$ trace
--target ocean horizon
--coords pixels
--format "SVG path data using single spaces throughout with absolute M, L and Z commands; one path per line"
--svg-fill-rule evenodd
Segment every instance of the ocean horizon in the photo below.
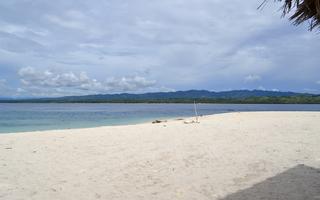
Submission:
M 104 103 L 100 104 L 66 103 L 52 103 L 48 104 L 34 103 L 18 103 L 12 104 L 0 103 L 0 133 L 9 133 L 22 132 L 81 128 L 86 128 L 104 126 L 129 125 L 166 119 L 173 118 L 179 118 L 195 116 L 193 104 L 118 104 Z M 230 112 L 257 111 L 320 111 L 320 104 L 197 104 L 197 109 L 198 115 L 207 115 Z

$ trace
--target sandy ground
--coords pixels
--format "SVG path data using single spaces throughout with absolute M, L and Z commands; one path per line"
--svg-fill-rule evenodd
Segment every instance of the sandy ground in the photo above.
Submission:
M 4 134 L 0 135 L 0 199 L 75 200 L 106 199 L 138 200 L 143 199 L 149 200 L 156 199 L 162 200 L 183 199 L 193 200 L 211 199 L 231 200 L 250 199 L 320 199 L 320 112 L 257 112 L 247 113 L 232 113 L 201 117 L 199 124 L 185 124 L 180 120 L 171 120 L 165 123 L 155 124 L 150 123 L 137 125 L 54 131 L 48 131 L 28 133 Z

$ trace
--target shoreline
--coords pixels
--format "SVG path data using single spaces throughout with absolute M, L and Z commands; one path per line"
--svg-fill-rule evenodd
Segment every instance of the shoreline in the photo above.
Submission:
M 105 126 L 96 128 L 57 130 L 8 134 L 0 134 L 0 199 L 27 199 L 42 200 L 67 199 L 71 200 L 110 199 L 114 200 L 127 199 L 137 200 L 144 199 L 172 199 L 227 200 L 260 199 L 310 199 L 320 195 L 320 134 L 320 112 L 244 112 L 224 113 L 200 117 L 200 123 L 185 124 L 183 120 L 174 120 L 156 124 L 148 123 L 120 126 Z
M 93 129 L 99 128 L 116 127 L 122 127 L 139 125 L 148 124 L 153 124 L 153 121 L 161 121 L 160 123 L 156 123 L 156 124 L 160 124 L 168 122 L 177 121 L 186 121 L 197 118 L 195 116 L 191 117 L 187 117 L 179 116 L 181 117 L 157 118 L 151 119 L 146 121 L 129 124 L 111 125 L 92 126 L 88 127 L 72 128 L 51 129 L 42 130 L 28 131 L 8 132 L 0 132 L 0 137 L 1 135 L 16 134 L 26 134 L 43 132 L 62 131 L 74 130 Z M 298 112 L 307 112 L 315 113 L 320 112 L 320 111 L 232 111 L 228 112 L 224 112 L 206 115 L 199 115 L 198 118 L 201 119 L 224 114 L 237 113 L 265 113 L 276 112 L 274 113 L 281 112 L 286 113 L 286 112 L 290 113 L 291 112 L 295 113 Z

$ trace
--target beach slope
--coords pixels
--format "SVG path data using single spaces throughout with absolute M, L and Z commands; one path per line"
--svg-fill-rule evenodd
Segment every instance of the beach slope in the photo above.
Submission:
M 182 199 L 210 200 L 219 199 L 223 200 L 258 199 L 320 199 L 320 112 L 244 112 L 242 113 L 227 113 L 201 117 L 200 122 L 187 124 L 182 120 L 171 120 L 167 122 L 154 124 L 150 123 L 134 125 L 65 130 L 7 134 L 0 134 L 0 199 L 73 200 L 108 199 L 148 200 L 153 199 L 165 200 Z

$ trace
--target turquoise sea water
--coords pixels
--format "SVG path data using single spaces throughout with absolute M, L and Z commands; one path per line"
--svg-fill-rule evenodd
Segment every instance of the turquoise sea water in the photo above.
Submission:
M 77 128 L 95 127 L 98 126 L 115 125 L 134 124 L 144 122 L 148 122 L 157 119 L 161 119 L 194 116 L 193 104 L 0 104 L 0 133 L 22 132 L 31 131 Z M 286 105 L 274 104 L 270 105 L 260 104 L 198 104 L 197 106 L 199 115 L 204 115 L 228 112 L 247 111 L 320 111 L 320 104 L 312 105 Z

